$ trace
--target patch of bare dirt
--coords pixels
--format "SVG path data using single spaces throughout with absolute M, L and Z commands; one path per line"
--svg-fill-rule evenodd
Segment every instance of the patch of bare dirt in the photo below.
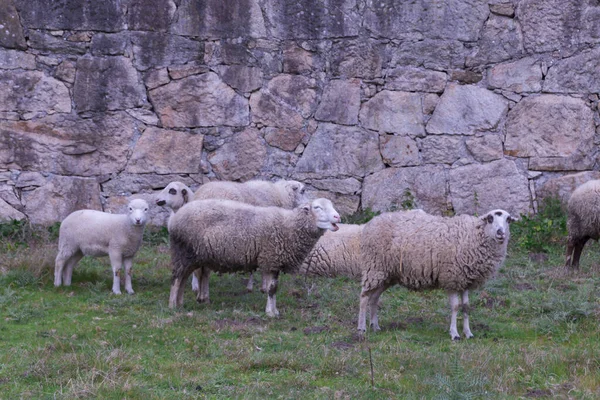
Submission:
M 306 335 L 314 334 L 318 334 L 329 330 L 329 327 L 327 326 L 316 326 L 312 327 L 308 327 L 303 330 L 303 333 Z

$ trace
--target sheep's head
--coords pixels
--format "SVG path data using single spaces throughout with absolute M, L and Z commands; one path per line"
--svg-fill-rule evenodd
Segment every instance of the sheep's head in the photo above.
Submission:
M 281 181 L 284 185 L 288 193 L 294 200 L 294 207 L 296 207 L 307 202 L 308 201 L 305 194 L 305 185 L 300 182 L 292 180 L 288 180 L 286 181 Z
M 484 223 L 484 229 L 487 236 L 493 238 L 499 243 L 503 243 L 510 238 L 509 224 L 517 220 L 511 216 L 508 212 L 500 209 L 496 209 L 489 212 L 482 216 L 481 219 Z
M 133 225 L 143 226 L 147 221 L 147 214 L 149 207 L 148 203 L 142 199 L 134 199 L 129 202 L 128 207 L 128 215 Z
M 190 197 L 192 194 L 190 189 L 184 184 L 180 182 L 176 181 L 168 184 L 161 192 L 156 195 L 156 201 L 155 201 L 158 206 L 165 206 L 172 209 L 174 211 L 176 211 L 189 201 Z
M 335 210 L 331 201 L 324 198 L 319 198 L 314 200 L 309 204 L 304 205 L 303 208 L 306 212 L 311 212 L 316 219 L 317 225 L 320 229 L 328 229 L 332 231 L 336 231 L 340 228 L 336 224 L 340 222 L 340 217 L 337 211 Z

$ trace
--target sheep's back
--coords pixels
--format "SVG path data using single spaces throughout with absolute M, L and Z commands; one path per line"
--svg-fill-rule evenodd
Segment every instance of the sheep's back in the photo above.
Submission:
M 361 276 L 362 266 L 362 258 L 360 252 L 360 234 L 364 225 L 344 224 L 338 224 L 339 230 L 335 232 L 327 231 L 318 241 L 300 267 L 299 273 L 309 275 L 327 277 L 332 277 L 345 276 L 350 278 L 359 280 Z
M 450 290 L 463 290 L 483 282 L 494 271 L 500 261 L 496 251 L 486 254 L 490 250 L 482 246 L 481 223 L 478 218 L 464 215 L 448 218 L 416 213 L 410 214 L 396 212 L 384 214 L 367 223 L 362 233 L 362 249 L 366 267 L 363 273 L 363 284 L 369 285 L 369 279 L 375 284 L 379 281 L 387 281 L 391 283 L 399 283 L 410 289 L 417 290 L 436 288 L 442 288 Z
M 281 260 L 282 254 L 289 243 L 286 239 L 289 233 L 295 230 L 288 225 L 294 218 L 294 211 L 273 207 L 256 207 L 243 203 L 224 200 L 206 200 L 193 202 L 181 208 L 173 217 L 170 234 L 173 240 L 191 249 L 198 261 L 217 271 L 252 270 L 267 263 L 265 259 Z

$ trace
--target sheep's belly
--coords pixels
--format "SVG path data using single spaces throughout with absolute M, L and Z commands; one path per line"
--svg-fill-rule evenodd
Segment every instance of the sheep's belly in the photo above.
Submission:
M 107 247 L 103 246 L 93 245 L 89 245 L 81 248 L 82 253 L 86 256 L 97 257 L 108 256 Z

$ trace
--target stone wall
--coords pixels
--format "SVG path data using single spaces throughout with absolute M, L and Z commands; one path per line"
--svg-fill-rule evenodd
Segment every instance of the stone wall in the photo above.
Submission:
M 0 219 L 27 218 L 36 223 L 51 223 L 82 207 L 118 211 L 131 194 L 147 198 L 173 180 L 182 180 L 194 188 L 206 181 L 291 178 L 306 182 L 314 195 L 330 197 L 341 212 L 351 213 L 362 207 L 377 210 L 417 206 L 433 213 L 480 213 L 492 208 L 504 208 L 514 213 L 534 213 L 538 197 L 557 194 L 565 198 L 582 181 L 600 177 L 598 165 L 600 68 L 600 3 L 596 0 L 328 0 L 4 0 L 0 8 Z M 162 224 L 166 214 L 155 206 L 152 222 Z

